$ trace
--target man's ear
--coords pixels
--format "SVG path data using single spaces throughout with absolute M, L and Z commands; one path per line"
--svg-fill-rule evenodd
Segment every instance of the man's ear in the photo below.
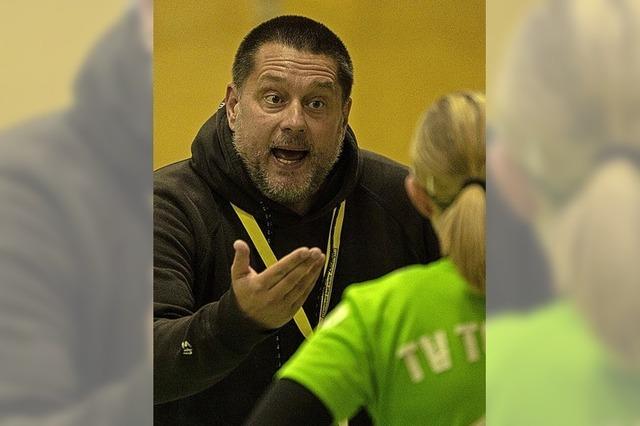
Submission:
M 239 92 L 235 86 L 231 82 L 227 87 L 225 99 L 225 105 L 228 122 L 229 126 L 232 131 L 235 131 L 235 125 L 237 117 L 239 105 Z
M 434 204 L 427 192 L 417 181 L 414 175 L 410 174 L 405 178 L 405 189 L 411 202 L 416 209 L 423 217 L 428 218 L 432 216 L 434 211 Z
M 345 131 L 348 124 L 350 111 L 351 110 L 352 102 L 352 98 L 350 97 L 344 104 L 342 109 L 343 117 L 343 124 Z

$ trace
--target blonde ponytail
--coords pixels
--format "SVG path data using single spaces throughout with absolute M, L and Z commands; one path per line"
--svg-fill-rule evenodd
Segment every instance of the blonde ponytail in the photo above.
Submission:
M 440 99 L 426 113 L 415 135 L 412 149 L 413 171 L 418 181 L 438 207 L 438 211 L 432 218 L 440 239 L 443 255 L 449 256 L 471 285 L 481 291 L 485 290 L 485 232 L 486 201 L 483 187 L 477 184 L 465 185 L 469 179 L 485 180 L 485 101 L 481 94 L 464 92 L 451 94 Z
M 442 251 L 448 255 L 464 276 L 475 288 L 484 291 L 485 287 L 485 271 L 486 267 L 485 252 L 485 236 L 486 228 L 485 224 L 486 206 L 485 191 L 478 185 L 472 185 L 463 189 L 450 206 L 444 210 L 436 222 L 436 226 L 442 246 Z

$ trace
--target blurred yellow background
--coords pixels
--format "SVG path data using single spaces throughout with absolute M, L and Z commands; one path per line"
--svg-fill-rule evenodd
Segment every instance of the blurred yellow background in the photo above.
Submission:
M 355 80 L 350 121 L 361 147 L 379 152 L 404 163 L 408 163 L 408 148 L 415 124 L 423 110 L 439 96 L 450 91 L 467 89 L 485 91 L 485 0 L 444 1 L 438 0 L 389 2 L 357 0 L 308 0 L 286 1 L 240 0 L 232 2 L 154 0 L 154 167 L 159 167 L 190 156 L 190 145 L 197 131 L 207 118 L 214 113 L 224 95 L 234 54 L 243 36 L 259 22 L 280 14 L 301 14 L 324 23 L 342 39 L 351 54 L 355 70 Z
M 408 142 L 420 113 L 438 96 L 447 91 L 465 88 L 483 90 L 485 77 L 485 2 L 480 0 L 450 1 L 402 1 L 389 5 L 379 2 L 323 0 L 315 1 L 239 0 L 235 2 L 210 1 L 206 2 L 155 0 L 155 130 L 154 167 L 188 157 L 191 141 L 199 127 L 215 109 L 229 80 L 233 55 L 242 37 L 257 23 L 279 13 L 296 13 L 308 15 L 329 25 L 347 44 L 357 69 L 351 123 L 356 131 L 361 146 L 381 152 L 403 162 L 407 161 Z M 0 39 L 3 45 L 0 60 L 0 129 L 67 104 L 71 101 L 73 80 L 88 52 L 99 37 L 131 4 L 133 0 L 105 0 L 98 2 L 67 0 L 34 3 L 14 0 L 0 1 Z M 539 0 L 486 0 L 486 71 L 490 109 L 491 89 L 513 29 L 523 13 Z
M 0 58 L 0 129 L 30 118 L 67 105 L 72 97 L 72 85 L 75 76 L 94 43 L 124 12 L 130 0 L 112 0 L 90 1 L 80 0 L 34 1 L 0 0 L 0 41 L 2 48 Z

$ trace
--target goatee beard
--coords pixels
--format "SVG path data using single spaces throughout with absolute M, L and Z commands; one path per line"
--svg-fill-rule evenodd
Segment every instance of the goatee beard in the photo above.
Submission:
M 343 148 L 343 141 L 338 142 L 335 151 L 326 155 L 321 155 L 314 149 L 314 145 L 303 135 L 299 137 L 285 137 L 271 143 L 266 151 L 259 152 L 245 143 L 242 126 L 237 125 L 236 130 L 233 135 L 233 143 L 237 153 L 241 159 L 245 169 L 255 187 L 267 198 L 300 213 L 309 207 L 316 194 L 339 159 Z M 296 172 L 292 172 L 289 179 L 283 180 L 281 176 L 277 177 L 269 176 L 265 167 L 260 164 L 261 160 L 271 156 L 271 148 L 276 146 L 283 147 L 287 146 L 308 149 L 307 158 L 303 161 L 309 161 L 308 171 L 305 176 L 301 176 Z

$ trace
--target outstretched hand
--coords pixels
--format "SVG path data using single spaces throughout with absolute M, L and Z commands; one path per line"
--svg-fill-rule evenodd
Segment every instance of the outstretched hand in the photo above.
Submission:
M 320 249 L 303 247 L 295 250 L 272 265 L 259 274 L 250 267 L 250 248 L 243 240 L 236 240 L 234 244 L 235 255 L 231 270 L 232 287 L 241 310 L 246 315 L 262 326 L 268 329 L 278 328 L 290 321 L 309 295 L 322 270 L 324 262 L 324 256 Z

